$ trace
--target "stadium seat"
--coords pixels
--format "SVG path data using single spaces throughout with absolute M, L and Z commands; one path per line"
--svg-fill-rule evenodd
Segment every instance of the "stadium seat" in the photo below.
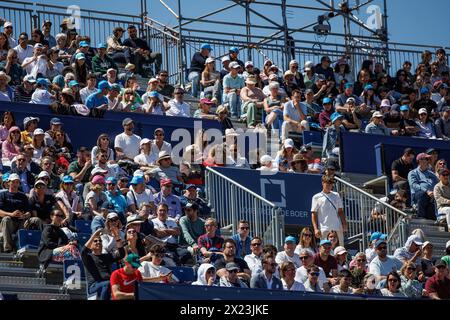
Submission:
M 319 146 L 322 147 L 323 141 L 323 136 L 322 132 L 318 131 L 304 131 L 303 134 L 303 144 L 305 145 L 310 143 L 315 146 Z
M 42 232 L 38 230 L 28 230 L 22 229 L 18 231 L 19 249 L 38 249 L 40 243 Z
M 90 221 L 82 220 L 76 220 L 75 223 L 75 227 L 78 231 L 78 233 L 92 234 L 91 227 L 91 223 Z
M 173 275 L 177 277 L 180 281 L 180 283 L 190 283 L 196 280 L 196 275 L 194 269 L 191 267 L 168 267 L 173 273 Z

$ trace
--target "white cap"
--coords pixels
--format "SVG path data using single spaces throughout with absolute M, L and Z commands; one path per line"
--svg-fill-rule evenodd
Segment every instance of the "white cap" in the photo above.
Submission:
M 381 107 L 391 107 L 391 103 L 389 99 L 383 99 L 381 103 Z
M 36 79 L 31 75 L 28 75 L 24 77 L 23 80 L 25 82 L 36 83 Z
M 450 247 L 450 240 L 448 241 L 447 241 L 446 245 L 446 249 Z
M 144 172 L 141 170 L 140 169 L 136 170 L 133 174 L 133 177 L 138 176 L 144 177 L 142 176 L 144 176 Z
M 45 181 L 41 180 L 37 180 L 34 185 L 35 187 L 40 184 L 47 185 L 47 183 Z
M 140 146 L 142 146 L 144 144 L 151 143 L 151 140 L 147 138 L 145 138 L 140 141 Z
M 118 214 L 115 212 L 110 212 L 109 214 L 108 212 L 107 219 L 108 220 L 116 218 L 119 218 Z
M 293 140 L 289 138 L 290 139 L 286 139 L 284 143 L 284 148 L 294 148 L 294 142 Z
M 222 57 L 221 62 L 223 63 L 227 61 L 230 61 L 230 58 L 227 54 L 226 56 Z
M 279 70 L 279 67 L 273 64 L 273 66 L 272 64 L 269 68 L 269 71 L 271 69 L 275 69 Z
M 210 63 L 215 62 L 215 59 L 211 57 L 208 57 L 205 62 L 206 64 Z
M 45 177 L 50 178 L 50 176 L 48 172 L 46 171 L 41 171 L 38 176 L 37 178 L 40 179 Z
M 14 173 L 10 175 L 8 179 L 8 181 L 19 180 L 20 180 L 20 178 L 18 174 Z
M 107 71 L 108 74 L 110 71 L 113 71 L 117 73 L 116 69 L 112 68 L 109 68 Z
M 418 112 L 419 116 L 421 114 L 428 114 L 427 110 L 425 109 L 427 108 L 422 108 L 421 109 L 420 108 Z
M 92 176 L 98 173 L 108 173 L 108 170 L 100 168 L 101 167 L 96 166 L 91 172 L 91 174 Z
M 307 61 L 306 63 L 305 61 L 305 71 L 310 71 L 314 65 L 315 64 L 311 61 Z
M 231 68 L 232 68 L 236 69 L 240 67 L 239 63 L 238 63 L 234 61 L 230 63 L 229 66 Z
M 33 134 L 34 136 L 39 135 L 43 135 L 45 134 L 43 130 L 44 129 L 38 128 L 34 130 Z
M 291 60 L 289 64 L 290 65 L 292 65 L 297 64 L 298 66 L 298 61 L 296 60 Z
M 273 161 L 273 158 L 269 155 L 263 155 L 260 159 L 261 164 L 265 164 L 269 163 Z
M 425 241 L 422 246 L 422 248 L 423 250 L 426 246 L 431 245 L 433 246 L 431 242 L 427 241 Z
M 245 68 L 247 68 L 249 66 L 254 66 L 253 62 L 252 61 L 249 61 L 245 62 Z
M 160 81 L 156 78 L 151 78 L 150 80 L 149 78 L 148 84 L 152 83 L 153 82 L 158 82 Z
M 39 48 L 43 49 L 45 47 L 40 43 L 36 43 L 34 46 L 34 48 Z
M 383 114 L 381 112 L 377 111 L 376 111 L 372 114 L 372 118 L 382 118 L 383 116 Z
M 347 253 L 347 251 L 343 246 L 339 246 L 334 249 L 334 253 L 335 255 L 339 255 L 345 253 Z
M 7 21 L 7 22 L 4 23 L 3 27 L 6 28 L 12 26 L 13 26 L 12 22 Z
M 239 136 L 239 134 L 234 130 L 236 129 L 231 128 L 230 129 L 226 129 L 225 132 L 225 136 Z
M 268 63 L 270 62 L 272 64 L 274 63 L 269 59 L 267 60 L 265 60 L 264 65 L 264 66 Z
M 351 97 L 347 99 L 346 102 L 346 103 L 350 103 L 351 102 L 356 103 L 356 102 L 355 98 Z
M 276 74 L 272 74 L 269 76 L 269 80 L 278 79 L 278 76 Z

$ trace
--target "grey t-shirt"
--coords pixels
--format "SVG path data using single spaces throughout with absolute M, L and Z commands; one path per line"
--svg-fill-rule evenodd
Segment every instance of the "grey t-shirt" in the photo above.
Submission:
M 372 261 L 369 266 L 369 272 L 372 274 L 379 276 L 386 276 L 392 271 L 399 271 L 402 266 L 402 262 L 397 259 L 391 256 L 388 256 L 386 261 L 381 261 L 377 255 Z

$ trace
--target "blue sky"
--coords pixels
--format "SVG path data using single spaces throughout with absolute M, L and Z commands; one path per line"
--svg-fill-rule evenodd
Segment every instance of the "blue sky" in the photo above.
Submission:
M 450 39 L 446 22 L 450 8 L 450 1 L 436 0 L 427 0 L 425 8 L 423 0 L 388 0 L 389 30 L 391 40 L 397 42 L 420 43 L 434 45 L 450 46 Z M 82 8 L 128 13 L 139 13 L 140 0 L 112 0 L 108 1 L 92 0 L 45 0 L 45 3 L 64 5 L 76 4 Z M 194 17 L 229 4 L 230 2 L 226 0 L 181 0 L 184 16 Z M 162 22 L 174 25 L 176 20 L 162 5 L 158 0 L 147 0 L 150 16 Z M 319 12 L 295 11 L 297 15 L 290 15 L 288 22 L 289 26 L 298 27 L 314 22 Z M 225 18 L 241 22 L 245 21 L 244 10 L 231 10 Z M 275 7 L 270 10 L 265 10 L 264 15 L 276 21 L 281 23 L 281 16 L 279 8 Z M 295 4 L 322 6 L 311 0 L 288 0 L 288 3 Z M 343 19 L 339 18 L 332 21 L 333 30 L 339 31 Z M 177 0 L 163 0 L 169 5 L 176 10 L 177 6 Z M 358 15 L 365 22 L 369 16 L 362 9 Z M 362 31 L 355 27 L 352 32 L 358 34 Z M 35 0 L 39 3 L 44 3 L 44 0 Z M 382 0 L 376 0 L 375 3 L 382 3 Z M 254 18 L 254 22 L 258 23 L 258 19 Z M 296 35 L 296 40 L 302 36 Z M 354 4 L 355 0 L 349 1 Z M 340 0 L 335 0 L 336 4 Z

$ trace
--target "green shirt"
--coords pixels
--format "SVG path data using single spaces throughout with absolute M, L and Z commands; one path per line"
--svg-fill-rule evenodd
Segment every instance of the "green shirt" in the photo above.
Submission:
M 71 163 L 70 164 L 68 170 L 68 174 L 74 173 L 79 174 L 83 168 L 83 166 L 80 166 L 77 159 Z M 89 177 L 90 177 L 93 166 L 91 166 L 86 172 L 82 180 L 80 181 L 83 183 L 85 183 L 89 181 Z
M 206 233 L 205 226 L 205 222 L 203 219 L 199 218 L 194 222 L 190 220 L 187 216 L 184 216 L 179 219 L 179 224 L 181 228 L 181 233 L 179 239 L 179 245 L 187 245 L 192 246 L 197 244 L 198 238 L 202 235 Z

